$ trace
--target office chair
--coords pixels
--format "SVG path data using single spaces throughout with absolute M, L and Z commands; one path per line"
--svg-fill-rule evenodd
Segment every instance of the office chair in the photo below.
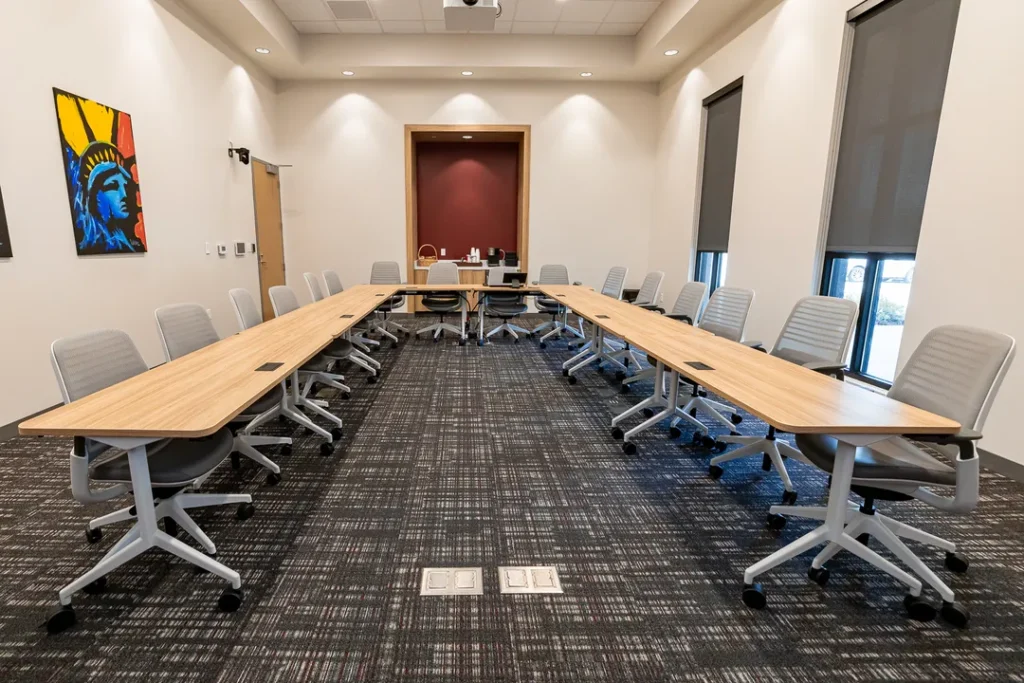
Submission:
M 515 343 L 519 342 L 519 333 L 532 337 L 531 332 L 510 322 L 527 311 L 527 306 L 524 295 L 511 290 L 507 292 L 488 292 L 484 294 L 481 304 L 484 308 L 484 315 L 501 319 L 502 323 L 485 333 L 487 339 L 500 332 L 513 336 Z M 507 267 L 497 266 L 488 268 L 487 284 L 491 286 L 498 285 L 503 282 L 503 277 L 506 272 L 518 272 L 518 267 Z M 480 338 L 479 345 L 484 345 L 487 341 Z
M 316 369 L 323 369 L 325 373 L 331 363 L 319 355 L 309 361 L 303 369 L 294 373 L 289 392 L 288 382 L 280 383 L 285 395 L 280 407 L 280 418 L 288 419 L 314 432 L 327 439 L 327 443 L 321 444 L 321 454 L 328 455 L 333 451 L 332 440 L 341 437 L 342 433 L 340 428 L 328 432 L 317 425 L 299 410 L 301 406 L 309 406 L 315 412 L 325 412 L 328 402 L 309 398 L 308 394 L 316 378 Z M 248 291 L 243 288 L 230 289 L 229 294 L 241 329 L 245 330 L 262 323 L 262 316 L 254 300 Z M 305 374 L 310 380 L 300 394 L 299 379 Z M 258 419 L 250 423 L 249 429 L 255 429 L 264 420 Z M 331 380 L 344 378 L 337 375 L 330 375 Z M 343 399 L 349 398 L 349 391 L 342 394 Z M 332 416 L 332 421 L 341 421 Z M 278 309 L 274 305 L 275 315 Z M 272 307 L 274 302 L 271 292 Z
M 552 337 L 560 338 L 563 330 L 580 338 L 584 336 L 583 332 L 567 325 L 568 309 L 553 298 L 537 295 L 535 299 L 535 304 L 539 312 L 551 315 L 551 320 L 536 327 L 531 331 L 535 336 L 549 327 L 553 329 L 540 338 L 540 348 L 546 348 L 547 340 Z M 541 267 L 539 279 L 533 284 L 548 285 L 570 285 L 567 266 L 559 264 L 548 264 Z
M 842 379 L 847 350 L 858 316 L 857 302 L 836 297 L 810 296 L 799 300 L 791 312 L 770 354 L 798 365 Z M 777 439 L 776 429 L 770 425 L 765 437 L 732 435 L 719 437 L 722 443 L 742 444 L 741 448 L 714 457 L 710 462 L 709 475 L 716 480 L 723 475 L 722 463 L 763 453 L 762 469 L 768 472 L 773 464 L 782 479 L 785 489 L 782 502 L 792 504 L 798 499 L 784 462 L 783 456 L 805 460 L 798 450 L 785 441 Z M 751 344 L 757 349 L 766 351 L 760 344 Z
M 968 326 L 951 325 L 935 328 L 925 336 L 893 383 L 889 397 L 959 422 L 963 427 L 958 435 L 892 437 L 855 450 L 851 490 L 863 499 L 861 506 L 849 501 L 843 534 L 838 542 L 830 542 L 812 561 L 808 577 L 823 587 L 830 577 L 825 562 L 845 548 L 908 586 L 911 591 L 903 603 L 912 618 L 927 621 L 935 616 L 935 607 L 920 597 L 922 582 L 879 555 L 865 544 L 870 535 L 938 592 L 942 600 L 940 615 L 947 621 L 962 628 L 970 621 L 967 609 L 955 601 L 954 592 L 902 542 L 906 539 L 945 550 L 945 567 L 956 574 L 967 571 L 970 562 L 956 553 L 956 544 L 878 513 L 875 501 L 903 501 L 915 499 L 943 511 L 963 514 L 974 509 L 979 499 L 979 460 L 975 448 L 986 418 L 1015 354 L 1015 339 L 1006 335 Z M 755 607 L 763 605 L 763 592 L 751 585 L 753 577 L 806 551 L 824 540 L 826 524 L 745 571 L 744 602 Z M 838 442 L 828 435 L 796 435 L 797 446 L 810 463 L 832 473 Z M 770 507 L 768 523 L 778 529 L 777 517 L 784 515 L 825 521 L 827 508 L 779 505 Z M 951 498 L 932 489 L 952 490 Z
M 626 345 L 605 338 L 602 330 L 593 324 L 591 333 L 582 340 L 582 344 L 578 346 L 571 343 L 567 346 L 571 350 L 579 350 L 577 354 L 563 363 L 563 375 L 567 377 L 570 384 L 576 384 L 575 373 L 591 363 L 596 363 L 599 372 L 603 372 L 602 362 L 607 361 L 625 371 L 627 366 L 610 355 L 621 349 Z M 609 271 L 601 291 L 602 294 L 620 300 L 628 272 L 627 267 L 613 267 Z
M 380 347 L 380 342 L 367 337 L 368 330 L 357 328 L 353 328 L 350 332 L 346 334 L 346 338 L 350 341 L 360 350 L 368 354 L 371 346 Z M 331 296 L 341 293 L 344 289 L 340 278 L 336 271 L 328 269 L 321 272 L 325 283 L 327 296 Z M 367 320 L 361 320 L 360 324 L 365 323 Z M 312 289 L 310 289 L 312 296 Z
M 445 331 L 451 331 L 458 335 L 460 346 L 466 342 L 461 328 L 444 322 L 444 314 L 461 311 L 463 304 L 463 296 L 461 292 L 438 291 L 425 293 L 422 297 L 422 303 L 424 307 L 431 311 L 439 314 L 439 322 L 416 331 L 417 338 L 420 334 L 433 332 L 434 343 L 438 341 Z M 452 262 L 435 262 L 429 267 L 426 284 L 445 285 L 459 285 L 459 277 L 458 266 Z
M 73 626 L 76 619 L 70 603 L 72 594 L 83 589 L 89 594 L 104 592 L 107 583 L 106 574 L 155 546 L 231 581 L 232 585 L 221 598 L 220 607 L 228 612 L 237 609 L 242 599 L 239 575 L 210 557 L 216 554 L 216 546 L 188 514 L 189 509 L 222 505 L 237 505 L 236 516 L 244 520 L 252 516 L 254 509 L 249 494 L 217 494 L 192 492 L 232 451 L 232 434 L 224 427 L 210 436 L 198 439 L 164 439 L 146 445 L 149 480 L 146 493 L 134 490 L 128 452 L 91 439 L 76 437 L 70 453 L 71 487 L 73 498 L 84 504 L 106 502 L 130 494 L 136 496 L 132 505 L 89 521 L 86 530 L 86 539 L 94 544 L 102 538 L 102 527 L 124 521 L 135 521 L 131 528 L 114 544 L 97 564 L 59 591 L 61 609 L 50 617 L 46 625 L 51 634 Z M 124 331 L 107 329 L 59 339 L 51 345 L 51 360 L 63 400 L 67 404 L 145 372 L 149 369 L 130 337 Z M 180 528 L 196 540 L 209 555 L 204 554 L 173 537 Z M 137 514 L 136 505 L 143 505 L 146 500 L 154 507 L 154 516 Z M 163 519 L 165 533 L 148 526 Z
M 697 326 L 717 336 L 741 343 L 748 313 L 754 297 L 753 290 L 731 287 L 719 287 L 712 294 Z M 711 417 L 725 425 L 732 431 L 735 424 L 739 424 L 743 418 L 730 407 L 702 396 L 698 385 L 693 384 L 690 397 L 682 415 L 673 419 L 670 426 L 670 436 L 675 439 L 682 434 L 677 425 L 685 419 L 695 427 L 694 443 L 702 439 L 707 446 L 710 438 L 708 428 L 696 418 L 697 410 L 703 410 Z M 731 419 L 724 418 L 718 411 L 731 412 Z M 709 445 L 715 445 L 713 438 Z M 724 450 L 724 443 L 720 448 Z
M 659 295 L 664 277 L 664 271 L 652 271 L 645 278 L 632 305 L 651 310 L 657 309 Z M 634 368 L 639 368 L 639 361 L 628 343 L 623 348 L 613 353 L 609 357 L 621 361 L 627 366 L 632 362 Z M 623 380 L 626 376 L 624 371 L 620 370 L 615 374 L 618 380 Z
M 402 333 L 407 337 L 411 336 L 409 330 L 394 321 L 389 315 L 405 304 L 405 297 L 401 295 L 395 295 L 388 301 L 376 309 L 376 316 L 369 321 L 371 331 L 376 330 L 383 336 L 391 338 L 393 343 L 393 347 L 397 347 L 398 339 L 395 333 Z M 402 284 L 401 271 L 398 263 L 393 261 L 379 261 L 373 263 L 371 270 L 370 284 Z
M 699 316 L 706 299 L 708 288 L 706 282 L 687 282 L 680 292 L 671 311 L 666 315 L 670 318 L 692 325 L 696 324 L 699 320 Z M 648 354 L 648 361 L 652 367 L 640 371 L 629 377 L 622 379 L 621 393 L 628 393 L 630 384 L 640 381 L 654 379 L 656 360 Z
M 292 439 L 285 437 L 259 436 L 252 433 L 251 423 L 261 424 L 280 414 L 285 391 L 278 385 L 257 400 L 227 425 L 233 436 L 231 456 L 232 466 L 237 470 L 240 465 L 238 454 L 244 455 L 269 471 L 266 481 L 270 485 L 276 485 L 281 479 L 279 466 L 257 450 L 254 446 L 273 445 L 284 445 L 286 454 L 291 452 Z M 198 304 L 176 304 L 158 308 L 155 312 L 157 327 L 166 360 L 171 361 L 219 341 L 219 336 L 206 310 Z
M 355 347 L 355 343 L 351 338 L 351 331 L 342 338 L 337 339 L 320 353 L 331 361 L 348 361 L 368 371 L 370 375 L 367 380 L 369 384 L 374 384 L 376 380 L 381 364 Z M 313 302 L 319 302 L 325 298 L 316 275 L 310 272 L 304 272 L 304 277 Z

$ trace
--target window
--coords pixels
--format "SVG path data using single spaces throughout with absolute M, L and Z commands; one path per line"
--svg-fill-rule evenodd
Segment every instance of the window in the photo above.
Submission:
M 914 271 L 917 246 L 960 0 L 868 0 L 847 14 L 854 28 L 849 76 L 835 172 L 821 293 L 848 298 L 859 303 L 860 311 L 850 366 L 854 374 L 885 387 L 893 382 Z
M 699 251 L 697 257 L 694 280 L 708 284 L 710 294 L 725 282 L 727 262 L 727 252 Z
M 742 92 L 742 81 L 736 81 L 704 100 L 706 124 L 696 244 L 697 254 L 694 279 L 708 284 L 711 293 L 725 281 L 736 163 Z

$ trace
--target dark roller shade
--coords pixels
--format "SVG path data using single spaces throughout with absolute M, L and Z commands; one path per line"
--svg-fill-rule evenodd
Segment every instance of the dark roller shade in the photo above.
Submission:
M 826 249 L 836 252 L 916 252 L 959 7 L 959 0 L 893 0 L 856 19 L 848 88 L 845 105 Z
M 738 87 L 707 104 L 707 121 L 703 165 L 697 245 L 697 251 L 728 251 L 728 246 L 736 164 L 742 89 Z

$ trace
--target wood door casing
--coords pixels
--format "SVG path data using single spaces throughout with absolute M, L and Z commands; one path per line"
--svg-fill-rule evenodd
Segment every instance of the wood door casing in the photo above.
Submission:
M 253 186 L 261 302 L 264 321 L 273 318 L 273 309 L 268 294 L 270 286 L 285 285 L 285 270 L 283 248 L 283 233 L 279 174 L 270 172 L 266 163 L 254 159 L 252 163 L 253 171 Z

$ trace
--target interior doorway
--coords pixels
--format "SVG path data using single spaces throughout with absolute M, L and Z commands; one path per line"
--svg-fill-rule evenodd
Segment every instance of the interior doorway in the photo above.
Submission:
M 269 287 L 285 284 L 285 270 L 283 250 L 283 235 L 279 168 L 256 159 L 252 159 L 253 187 L 261 301 L 264 321 L 274 317 L 269 295 Z

